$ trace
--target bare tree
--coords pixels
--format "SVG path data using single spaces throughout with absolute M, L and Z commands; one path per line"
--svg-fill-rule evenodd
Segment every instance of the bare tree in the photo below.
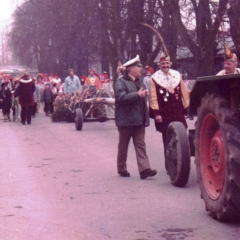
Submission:
M 211 1 L 207 0 L 113 0 L 93 0 L 89 1 L 81 0 L 28 0 L 14 12 L 14 21 L 11 33 L 11 45 L 17 58 L 27 65 L 36 63 L 39 71 L 66 73 L 69 67 L 74 67 L 79 75 L 87 72 L 89 56 L 98 56 L 101 60 L 102 70 L 109 70 L 109 64 L 113 70 L 113 78 L 117 78 L 115 71 L 119 60 L 123 62 L 139 53 L 143 64 L 152 65 L 162 46 L 151 31 L 139 23 L 144 22 L 153 26 L 162 34 L 172 59 L 174 68 L 178 67 L 177 50 L 180 46 L 189 49 L 196 67 L 192 73 L 193 77 L 215 74 L 214 61 L 217 50 L 217 39 L 220 23 L 223 18 L 230 0 Z M 239 31 L 239 25 L 234 24 L 239 17 L 236 5 L 239 0 L 232 0 L 229 14 L 232 29 L 238 29 L 237 31 L 231 31 L 236 47 L 239 48 L 239 34 L 233 34 Z
M 186 1 L 170 0 L 173 12 L 173 18 L 174 22 L 177 27 L 180 37 L 183 42 L 190 50 L 193 55 L 193 59 L 197 68 L 197 69 L 194 75 L 197 76 L 211 75 L 215 74 L 214 64 L 214 60 L 217 51 L 217 47 L 216 36 L 219 30 L 220 24 L 226 11 L 229 0 L 219 0 L 219 2 L 212 2 L 208 0 L 203 0 L 195 1 L 197 0 Z M 195 37 L 192 37 L 189 33 L 189 29 L 185 25 L 183 21 L 182 13 L 180 7 L 181 2 L 186 5 L 190 5 L 193 11 L 196 20 Z M 215 4 L 215 8 L 211 8 L 211 4 Z M 218 11 L 214 12 L 216 8 Z
M 237 52 L 240 57 L 240 1 L 238 0 L 230 0 L 230 7 L 228 10 L 228 14 L 230 22 L 230 30 L 233 41 Z

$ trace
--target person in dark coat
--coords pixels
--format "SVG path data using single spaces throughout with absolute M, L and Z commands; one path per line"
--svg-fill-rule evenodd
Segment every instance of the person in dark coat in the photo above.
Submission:
M 44 102 L 45 104 L 44 111 L 46 114 L 46 116 L 51 116 L 49 115 L 53 113 L 53 108 L 54 96 L 52 91 L 50 87 L 50 84 L 47 83 L 45 86 L 44 90 L 43 90 L 41 98 L 41 102 Z
M 0 100 L 2 107 L 2 112 L 4 116 L 4 122 L 11 121 L 10 115 L 10 111 L 12 104 L 12 95 L 11 91 L 8 86 L 8 83 L 3 83 L 2 86 L 2 88 L 0 92 Z
M 14 93 L 14 98 L 19 97 L 19 103 L 21 106 L 21 121 L 25 126 L 26 120 L 28 124 L 31 124 L 31 115 L 34 102 L 33 94 L 35 90 L 35 87 L 33 79 L 30 77 L 28 73 L 25 73 L 20 79 L 19 84 Z
M 136 58 L 129 61 L 123 65 L 126 69 L 124 74 L 118 78 L 114 86 L 116 102 L 115 116 L 116 126 L 118 127 L 119 137 L 118 151 L 117 160 L 117 164 L 118 174 L 123 177 L 128 177 L 131 175 L 127 170 L 127 163 L 126 165 L 127 157 L 128 147 L 131 137 L 133 141 L 136 153 L 138 168 L 140 174 L 140 178 L 143 179 L 157 175 L 157 171 L 150 168 L 149 160 L 146 153 L 145 136 L 145 127 L 149 125 L 149 118 L 147 105 L 146 98 L 147 94 L 143 84 L 139 79 L 141 75 L 142 69 L 142 65 L 140 64 L 139 55 Z

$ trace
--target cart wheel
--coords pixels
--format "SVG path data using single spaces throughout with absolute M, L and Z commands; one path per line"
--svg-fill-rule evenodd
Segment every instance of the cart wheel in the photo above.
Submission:
M 75 126 L 77 131 L 81 131 L 83 126 L 83 115 L 82 110 L 81 108 L 77 108 L 76 111 Z
M 190 150 L 187 133 L 186 129 L 182 123 L 180 122 L 172 122 L 168 127 L 167 131 L 166 140 L 165 165 L 173 185 L 179 187 L 184 187 L 187 183 L 189 178 L 190 168 Z

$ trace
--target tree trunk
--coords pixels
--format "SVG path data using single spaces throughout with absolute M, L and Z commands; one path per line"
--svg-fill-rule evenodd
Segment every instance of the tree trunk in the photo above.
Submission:
M 231 6 L 229 10 L 228 9 L 228 14 L 230 22 L 230 30 L 233 41 L 238 55 L 240 55 L 240 1 L 238 0 L 231 0 L 230 3 Z

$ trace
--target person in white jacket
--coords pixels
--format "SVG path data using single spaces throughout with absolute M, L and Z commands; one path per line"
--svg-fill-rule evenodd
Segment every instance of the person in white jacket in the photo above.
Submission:
M 224 65 L 224 69 L 220 71 L 217 75 L 221 75 L 234 74 L 240 74 L 240 68 L 237 68 L 238 63 L 238 59 L 236 55 L 237 54 L 232 53 L 225 45 Z

